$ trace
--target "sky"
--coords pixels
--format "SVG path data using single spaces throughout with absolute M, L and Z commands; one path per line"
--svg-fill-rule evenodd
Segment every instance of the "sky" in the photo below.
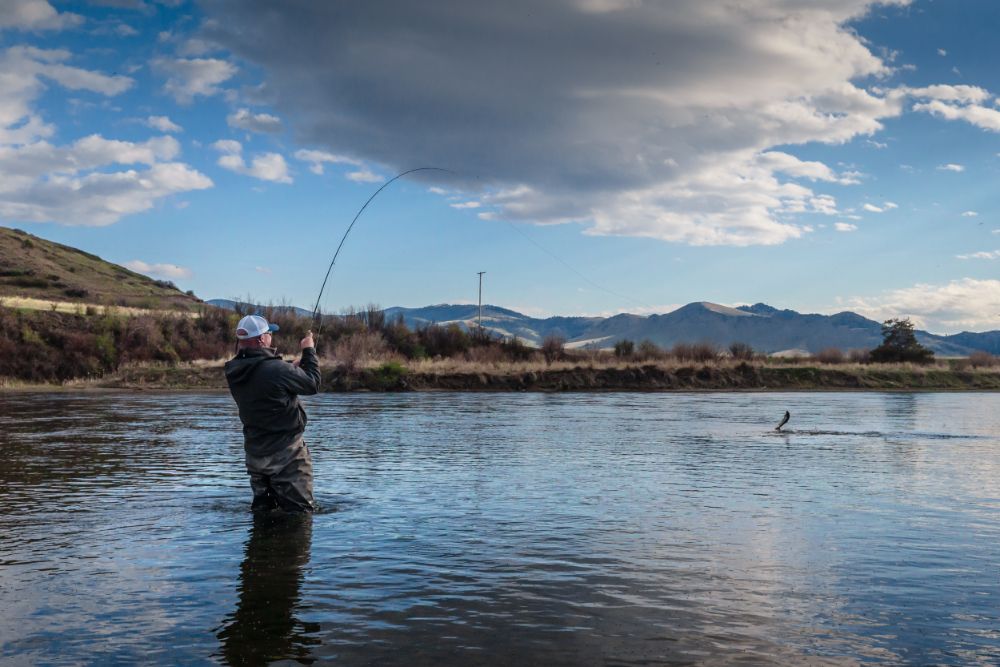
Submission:
M 878 320 L 903 316 L 935 334 L 1000 329 L 1000 41 L 1000 4 L 992 0 L 671 0 L 348 1 L 274 0 L 0 0 L 0 224 L 77 247 L 207 298 L 230 298 L 313 307 L 333 254 L 356 213 L 388 179 L 411 168 L 436 167 L 398 179 L 372 200 L 346 239 L 320 304 L 325 313 L 374 303 L 385 307 L 476 302 L 483 270 L 483 301 L 535 316 L 665 313 L 691 301 L 774 306 L 819 314 L 850 310 Z

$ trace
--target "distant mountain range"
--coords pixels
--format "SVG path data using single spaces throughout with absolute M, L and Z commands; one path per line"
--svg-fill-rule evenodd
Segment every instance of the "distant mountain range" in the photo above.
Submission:
M 706 302 L 695 302 L 666 314 L 646 316 L 622 314 L 611 317 L 565 317 L 533 318 L 512 310 L 484 304 L 482 324 L 485 329 L 500 335 L 517 337 L 532 345 L 540 345 L 548 336 L 561 336 L 574 348 L 610 348 L 618 341 L 627 339 L 637 342 L 648 339 L 665 349 L 679 343 L 710 342 L 722 348 L 736 342 L 746 343 L 758 351 L 771 354 L 794 351 L 815 353 L 827 348 L 854 349 L 872 349 L 881 343 L 881 324 L 851 312 L 844 312 L 833 315 L 802 314 L 792 310 L 780 310 L 762 303 L 734 308 Z M 385 310 L 387 318 L 393 319 L 401 315 L 408 326 L 413 329 L 431 324 L 446 325 L 454 323 L 468 331 L 476 327 L 479 310 L 476 305 L 454 305 L 443 304 L 418 308 L 391 307 Z M 940 356 L 964 356 L 978 350 L 1000 355 L 1000 331 L 976 333 L 968 332 L 944 336 L 918 330 L 917 339 Z M 233 307 L 233 301 L 215 299 L 207 302 L 222 307 Z M 295 312 L 311 316 L 310 311 L 294 307 Z

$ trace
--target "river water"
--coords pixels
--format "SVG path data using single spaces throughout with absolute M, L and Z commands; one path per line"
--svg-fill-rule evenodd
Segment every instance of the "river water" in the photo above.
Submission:
M 0 664 L 258 664 L 269 661 L 351 665 L 1000 664 L 1000 394 L 815 393 L 783 394 L 483 394 L 325 395 L 309 398 L 307 440 L 313 453 L 321 511 L 313 516 L 251 515 L 238 418 L 228 394 L 0 394 Z M 772 429 L 787 408 L 793 415 L 783 434 Z

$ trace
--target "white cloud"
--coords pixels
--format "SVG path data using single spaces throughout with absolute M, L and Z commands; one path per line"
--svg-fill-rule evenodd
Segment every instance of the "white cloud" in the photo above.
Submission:
M 451 207 L 457 209 L 474 209 L 479 208 L 483 205 L 477 201 L 467 201 L 463 202 L 450 204 Z
M 971 278 L 964 278 L 941 285 L 929 284 L 917 284 L 911 287 L 888 291 L 875 297 L 854 297 L 838 300 L 841 306 L 880 321 L 896 317 L 909 317 L 919 327 L 935 333 L 953 333 L 963 330 L 981 331 L 1000 328 L 1000 280 L 979 280 Z
M 21 46 L 8 48 L 0 54 L 0 78 L 3 94 L 0 98 L 0 218 L 32 222 L 55 222 L 68 225 L 111 225 L 125 216 L 151 209 L 162 198 L 178 193 L 211 187 L 212 181 L 187 165 L 175 161 L 180 153 L 180 144 L 170 136 L 154 137 L 143 142 L 120 141 L 93 134 L 64 145 L 54 145 L 45 139 L 54 135 L 55 128 L 41 120 L 31 107 L 45 88 L 45 82 L 53 82 L 65 88 L 115 96 L 134 84 L 129 77 L 107 75 L 69 65 L 71 54 L 63 50 L 47 50 Z
M 339 164 L 345 164 L 355 166 L 360 166 L 360 162 L 348 157 L 318 150 L 301 149 L 295 152 L 294 157 L 299 160 L 310 164 L 309 169 L 314 173 L 320 175 L 324 173 L 324 163 Z
M 144 211 L 153 207 L 159 199 L 178 193 L 212 187 L 212 180 L 183 163 L 166 162 L 154 164 L 145 170 L 132 169 L 108 173 L 95 171 L 87 174 L 51 174 L 27 183 L 23 180 L 12 186 L 13 174 L 0 174 L 7 179 L 0 194 L 0 218 L 33 222 L 57 222 L 69 225 L 103 226 L 115 223 L 124 216 Z
M 834 225 L 836 231 L 841 232 L 850 232 L 855 231 L 858 229 L 857 225 L 852 224 L 843 222 L 835 222 Z
M 988 91 L 978 86 L 962 85 L 934 85 L 920 88 L 913 88 L 903 87 L 896 90 L 895 94 L 907 94 L 913 97 L 925 98 L 942 101 L 965 103 L 975 103 L 987 101 L 992 96 Z
M 167 78 L 163 89 L 181 104 L 190 104 L 197 96 L 211 96 L 220 93 L 219 85 L 234 76 L 239 69 L 225 60 L 208 58 L 176 59 L 159 58 L 152 61 L 156 70 L 165 74 Z
M 978 212 L 969 210 L 970 211 L 966 211 L 961 214 L 962 217 L 976 217 L 978 216 Z
M 940 165 L 936 168 L 941 171 L 949 171 L 959 173 L 966 171 L 964 165 L 950 163 L 946 164 Z
M 154 277 L 169 279 L 178 279 L 189 278 L 193 275 L 190 269 L 173 264 L 167 263 L 160 263 L 150 264 L 141 260 L 136 259 L 125 263 L 125 267 L 137 272 Z
M 956 258 L 961 260 L 978 259 L 991 260 L 1000 259 L 1000 249 L 995 251 L 982 251 L 969 254 L 960 255 L 956 255 Z
M 803 161 L 789 154 L 778 151 L 767 151 L 758 155 L 757 163 L 768 168 L 773 172 L 779 172 L 795 178 L 805 178 L 812 181 L 836 182 L 842 184 L 855 184 L 859 183 L 856 172 L 840 175 L 835 174 L 828 166 L 820 162 L 812 161 Z
M 873 140 L 866 140 L 867 144 L 877 149 L 884 149 L 888 147 L 888 144 L 886 143 Z
M 212 147 L 218 151 L 225 154 L 232 154 L 239 155 L 242 151 L 242 146 L 239 141 L 231 140 L 218 140 L 212 144 Z
M 938 48 L 937 51 L 938 55 L 942 56 L 942 57 L 947 55 L 947 51 L 946 50 L 942 48 Z
M 504 6 L 506 16 L 532 15 L 532 21 L 497 21 L 495 9 L 486 3 L 410 3 L 404 11 L 385 13 L 377 3 L 352 3 L 334 16 L 315 5 L 298 12 L 269 12 L 266 24 L 255 19 L 269 6 L 262 0 L 207 0 L 204 8 L 213 22 L 206 36 L 266 71 L 277 110 L 295 116 L 302 139 L 335 155 L 344 154 L 390 169 L 422 164 L 448 168 L 458 174 L 448 186 L 459 190 L 470 174 L 478 176 L 476 197 L 508 219 L 547 224 L 580 220 L 592 234 L 635 235 L 683 243 L 752 245 L 781 243 L 807 233 L 806 214 L 836 214 L 836 202 L 822 186 L 857 182 L 858 174 L 840 174 L 821 163 L 795 159 L 792 146 L 813 143 L 838 144 L 879 132 L 883 120 L 900 115 L 908 94 L 864 88 L 866 82 L 892 71 L 849 26 L 877 3 L 871 1 L 759 0 L 749 3 L 715 3 L 694 0 L 654 3 L 625 0 L 586 0 L 544 3 L 514 0 Z M 536 39 L 537 25 L 551 26 L 550 39 Z M 296 49 L 273 49 L 273 43 L 295 43 Z M 907 0 L 877 4 L 906 5 Z
M 0 144 L 24 144 L 39 138 L 51 136 L 56 131 L 54 127 L 44 122 L 41 117 L 32 111 L 32 105 L 45 89 L 45 81 L 50 81 L 72 90 L 82 90 L 109 96 L 119 95 L 133 84 L 132 78 L 121 76 L 112 76 L 67 65 L 71 57 L 70 52 L 65 50 L 48 50 L 16 45 L 0 52 L 0 88 L 4 92 L 0 97 Z
M 1000 111 L 974 104 L 964 105 L 955 105 L 936 100 L 930 102 L 916 104 L 912 107 L 916 111 L 924 111 L 941 118 L 948 120 L 963 120 L 979 128 L 996 132 L 1000 132 Z
M 272 273 L 272 269 L 265 267 L 260 266 L 256 266 L 254 270 L 259 273 L 266 275 L 271 275 Z
M 81 16 L 66 12 L 59 12 L 46 0 L 5 0 L 0 5 L 0 30 L 7 29 L 32 30 L 59 30 L 78 25 L 84 20 Z
M 256 114 L 244 108 L 242 108 L 227 116 L 227 122 L 230 126 L 249 131 L 260 133 L 277 133 L 282 131 L 282 124 L 280 119 L 273 115 L 265 113 Z
M 876 213 L 880 213 L 884 212 L 884 209 L 869 203 L 865 203 L 862 207 L 865 211 Z
M 367 169 L 362 169 L 347 174 L 347 178 L 352 181 L 362 183 L 369 183 L 380 182 L 384 179 L 380 176 Z
M 220 140 L 213 143 L 212 147 L 222 154 L 217 161 L 219 165 L 228 170 L 255 178 L 260 180 L 290 184 L 294 181 L 289 174 L 287 164 L 283 156 L 277 153 L 266 153 L 255 155 L 247 165 L 242 155 L 242 145 L 236 140 Z
M 897 204 L 893 202 L 888 201 L 884 203 L 884 209 L 886 210 L 890 210 L 898 208 Z
M 145 125 L 163 132 L 171 132 L 176 133 L 184 131 L 180 126 L 171 121 L 169 117 L 165 116 L 149 116 L 145 121 Z

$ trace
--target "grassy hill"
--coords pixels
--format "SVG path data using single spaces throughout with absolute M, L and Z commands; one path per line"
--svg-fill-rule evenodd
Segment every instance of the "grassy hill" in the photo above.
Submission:
M 192 294 L 186 294 L 169 282 L 155 280 L 80 250 L 36 237 L 21 230 L 0 227 L 0 297 L 24 297 L 49 301 L 110 305 L 159 310 L 191 311 L 196 309 L 201 301 Z

